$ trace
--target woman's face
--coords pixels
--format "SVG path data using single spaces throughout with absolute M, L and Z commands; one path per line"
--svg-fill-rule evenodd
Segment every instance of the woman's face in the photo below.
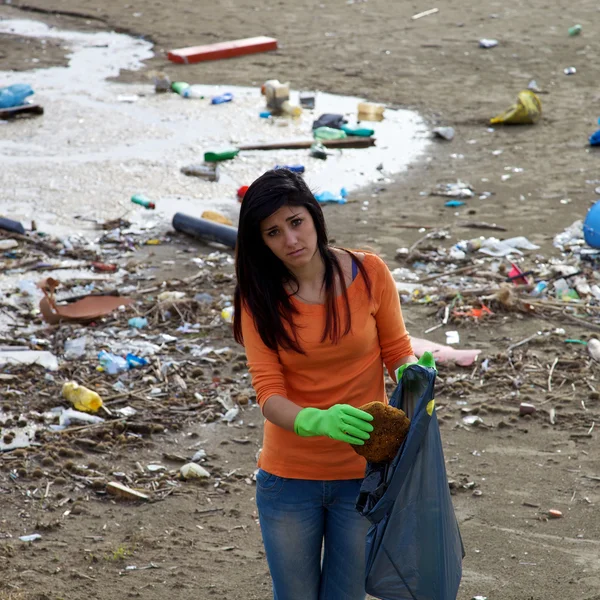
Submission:
M 312 259 L 317 250 L 317 234 L 311 214 L 305 207 L 285 205 L 261 222 L 261 233 L 263 241 L 272 252 L 278 258 L 291 270 L 304 266 Z

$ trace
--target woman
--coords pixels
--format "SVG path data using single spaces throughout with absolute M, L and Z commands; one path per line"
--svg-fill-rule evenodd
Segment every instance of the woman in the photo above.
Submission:
M 396 286 L 385 263 L 374 254 L 356 253 L 329 246 L 323 212 L 302 178 L 286 169 L 268 171 L 249 187 L 242 202 L 237 240 L 234 335 L 245 347 L 253 385 L 266 422 L 257 478 L 257 503 L 264 545 L 273 582 L 274 600 L 364 600 L 365 542 L 368 522 L 354 509 L 366 463 L 352 448 L 370 438 L 372 416 L 356 408 L 374 400 L 386 402 L 383 362 L 392 376 L 401 365 L 416 362 L 402 317 Z

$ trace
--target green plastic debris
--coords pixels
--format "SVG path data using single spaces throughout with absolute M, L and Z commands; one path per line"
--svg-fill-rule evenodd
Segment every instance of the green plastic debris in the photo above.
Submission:
M 342 130 L 328 127 L 319 127 L 313 131 L 313 135 L 315 139 L 320 140 L 330 140 L 343 139 L 347 137 L 347 133 Z

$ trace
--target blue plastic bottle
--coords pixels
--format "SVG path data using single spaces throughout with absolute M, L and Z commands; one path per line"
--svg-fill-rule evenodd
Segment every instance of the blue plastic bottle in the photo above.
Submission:
M 224 94 L 217 96 L 216 96 L 211 99 L 211 103 L 214 105 L 230 102 L 233 100 L 233 94 L 231 93 L 224 93 Z
M 23 105 L 26 98 L 34 93 L 34 92 L 29 84 L 15 84 L 0 89 L 0 109 L 16 107 Z

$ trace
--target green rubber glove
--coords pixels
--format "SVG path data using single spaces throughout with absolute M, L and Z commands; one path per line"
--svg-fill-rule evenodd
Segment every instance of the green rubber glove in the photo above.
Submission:
M 325 410 L 310 407 L 302 409 L 298 414 L 294 423 L 294 432 L 301 437 L 324 436 L 340 441 L 355 445 L 364 445 L 364 441 L 369 439 L 373 426 L 368 422 L 374 420 L 370 414 L 347 404 L 337 404 Z
M 399 367 L 396 371 L 396 381 L 399 382 L 406 368 L 412 364 L 416 364 L 428 368 L 433 368 L 437 372 L 434 358 L 432 352 L 426 351 L 422 356 L 417 362 L 407 363 Z

